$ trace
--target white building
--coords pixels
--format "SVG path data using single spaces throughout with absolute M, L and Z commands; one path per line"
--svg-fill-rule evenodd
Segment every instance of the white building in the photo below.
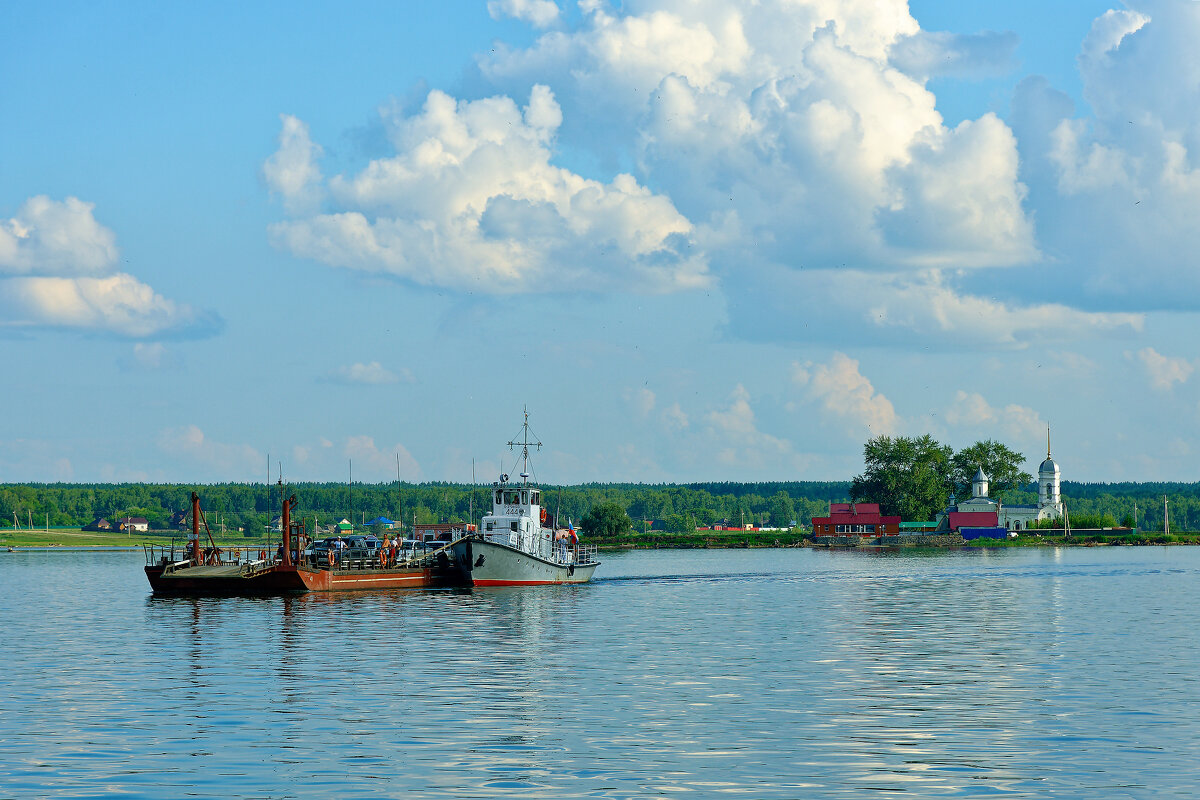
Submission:
M 988 477 L 980 467 L 972 481 L 972 497 L 948 508 L 936 516 L 940 527 L 946 527 L 942 520 L 948 520 L 952 513 L 967 513 L 992 512 L 996 513 L 996 524 L 1011 531 L 1022 531 L 1039 521 L 1063 518 L 1063 509 L 1060 491 L 1061 476 L 1059 467 L 1051 457 L 1048 434 L 1047 458 L 1040 465 L 1038 475 L 1038 501 L 1036 505 L 1006 505 L 988 497 Z

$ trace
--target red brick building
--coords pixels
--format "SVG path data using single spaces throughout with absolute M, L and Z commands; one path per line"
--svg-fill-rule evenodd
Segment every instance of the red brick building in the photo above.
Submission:
M 829 516 L 812 518 L 814 536 L 895 536 L 899 535 L 900 516 L 883 516 L 877 503 L 831 503 Z

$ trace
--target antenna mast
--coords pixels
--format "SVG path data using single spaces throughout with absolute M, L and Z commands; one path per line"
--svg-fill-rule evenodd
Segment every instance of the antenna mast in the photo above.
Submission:
M 521 432 L 522 437 L 521 441 L 512 440 L 506 444 L 510 447 L 510 450 L 517 446 L 522 446 L 521 455 L 523 464 L 521 476 L 523 483 L 527 484 L 530 476 L 528 471 L 529 447 L 534 445 L 539 451 L 542 444 L 535 434 L 532 442 L 530 439 L 531 432 L 528 423 L 528 411 L 526 405 L 523 410 L 524 416 L 524 420 Z

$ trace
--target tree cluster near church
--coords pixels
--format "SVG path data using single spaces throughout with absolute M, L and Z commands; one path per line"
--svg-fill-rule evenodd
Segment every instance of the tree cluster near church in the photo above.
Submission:
M 960 500 L 971 497 L 973 477 L 981 467 L 989 479 L 991 495 L 999 498 L 1028 486 L 1034 479 L 1021 468 L 1026 460 L 1020 453 L 994 440 L 981 441 L 956 452 L 926 434 L 919 437 L 873 437 L 864 446 L 864 472 L 853 479 L 850 490 L 852 502 L 878 502 L 884 515 L 899 515 L 904 521 L 926 521 L 945 508 L 951 495 Z
M 969 498 L 972 492 L 972 479 L 980 467 L 989 479 L 989 495 L 1002 501 L 1011 492 L 1028 486 L 1035 480 L 1030 473 L 1020 469 L 1026 460 L 1023 455 L 1001 443 L 988 439 L 974 444 L 955 453 L 951 459 L 951 477 L 954 487 L 955 499 L 962 500 Z
M 880 436 L 868 440 L 864 447 L 864 472 L 853 479 L 850 491 L 852 502 L 878 502 L 882 514 L 888 516 L 899 515 L 904 521 L 922 521 L 931 519 L 934 513 L 944 507 L 953 485 L 952 449 L 939 443 L 927 434 L 916 438 Z

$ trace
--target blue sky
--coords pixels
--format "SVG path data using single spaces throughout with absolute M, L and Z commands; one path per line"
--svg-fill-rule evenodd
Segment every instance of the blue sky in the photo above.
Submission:
M 873 434 L 930 434 L 955 447 L 994 437 L 1040 461 L 1048 423 L 1067 480 L 1200 480 L 1193 443 L 1200 431 L 1196 339 L 1200 121 L 1200 5 L 1192 0 L 1038 3 L 923 0 L 758 2 L 492 0 L 435 4 L 291 4 L 9 3 L 0 8 L 0 344 L 6 384 L 0 426 L 0 481 L 261 481 L 269 462 L 291 480 L 344 480 L 349 459 L 359 480 L 405 479 L 467 481 L 500 470 L 525 405 L 543 442 L 537 477 L 550 482 L 847 479 L 860 470 L 862 443 Z

